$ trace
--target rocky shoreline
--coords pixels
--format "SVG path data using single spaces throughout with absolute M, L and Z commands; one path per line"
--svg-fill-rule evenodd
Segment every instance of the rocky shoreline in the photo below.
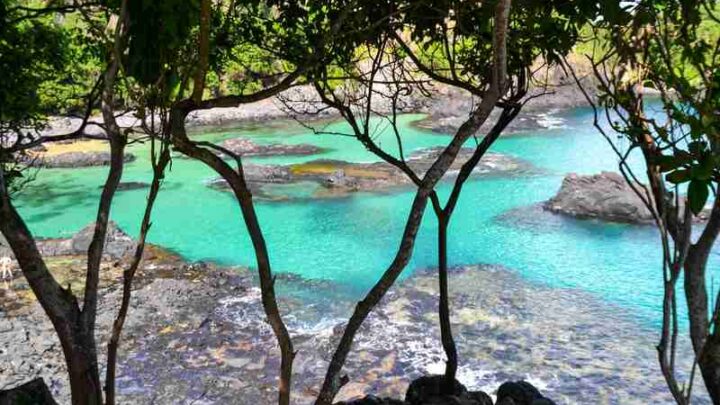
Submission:
M 300 198 L 331 198 L 344 197 L 357 192 L 371 192 L 386 191 L 412 185 L 408 176 L 396 167 L 386 162 L 360 163 L 320 159 L 303 163 L 287 165 L 266 165 L 248 164 L 244 165 L 244 176 L 254 195 L 263 199 L 281 201 Z M 486 154 L 474 170 L 474 175 L 482 175 L 514 173 L 528 168 L 528 164 L 508 156 L 492 152 Z M 407 157 L 407 165 L 420 177 L 427 171 L 437 156 L 442 152 L 442 148 L 435 147 L 418 151 Z M 447 174 L 448 179 L 456 176 L 462 165 L 473 154 L 473 149 L 463 148 Z M 212 188 L 227 189 L 229 185 L 222 179 L 216 179 L 208 183 Z M 305 189 L 299 198 L 293 185 L 299 185 Z
M 283 92 L 276 97 L 234 107 L 195 111 L 189 114 L 186 120 L 187 128 L 198 129 L 205 127 L 228 127 L 286 119 L 309 121 L 336 119 L 340 117 L 336 110 L 324 107 L 313 88 L 309 86 L 298 86 Z M 529 92 L 530 100 L 506 132 L 513 133 L 561 126 L 562 122 L 553 117 L 554 112 L 588 105 L 585 96 L 577 87 L 573 79 L 559 68 L 542 70 L 540 79 Z M 432 97 L 428 97 L 420 92 L 414 92 L 403 97 L 397 105 L 398 113 L 420 113 L 429 115 L 424 119 L 416 124 L 420 127 L 444 134 L 454 133 L 477 102 L 468 92 L 450 86 L 438 84 L 431 89 Z M 80 126 L 81 119 L 71 117 L 55 117 L 50 120 L 46 129 L 41 132 L 45 135 L 55 135 L 72 132 Z M 140 122 L 131 112 L 116 117 L 120 128 L 135 128 L 140 126 Z M 103 121 L 100 116 L 93 116 L 85 130 L 87 134 L 95 136 L 104 136 L 104 131 L 99 124 Z M 392 104 L 387 100 L 378 99 L 373 109 L 379 113 L 390 113 Z M 489 129 L 500 111 L 496 111 L 485 126 L 481 129 L 481 133 Z M 587 89 L 591 90 L 595 87 L 587 77 L 583 81 Z M 540 85 L 545 81 L 548 85 Z
M 512 271 L 498 266 L 474 265 L 451 270 L 452 316 L 461 362 L 458 378 L 470 391 L 482 390 L 494 396 L 502 381 L 527 380 L 559 404 L 589 403 L 656 404 L 671 403 L 654 359 L 655 334 L 632 323 L 633 315 L 577 290 L 549 288 L 527 282 Z M 273 403 L 279 358 L 273 334 L 265 322 L 255 276 L 243 268 L 222 268 L 209 263 L 188 264 L 176 256 L 151 245 L 139 271 L 120 355 L 118 386 L 120 403 L 163 404 L 190 402 L 237 404 Z M 410 382 L 425 375 L 442 373 L 444 362 L 436 319 L 437 282 L 434 270 L 420 270 L 395 287 L 362 327 L 346 367 L 350 382 L 340 391 L 337 401 L 353 401 L 368 395 L 404 399 Z M 279 274 L 280 304 L 299 353 L 295 359 L 294 399 L 299 405 L 313 402 L 328 360 L 357 297 L 334 283 Z M 60 348 L 51 326 L 20 275 L 0 292 L 0 391 L 42 376 L 59 402 L 66 403 L 69 395 Z M 97 337 L 102 353 L 119 300 L 122 260 L 109 257 L 103 265 Z M 62 281 L 82 276 L 84 257 L 73 255 L 50 258 L 51 267 Z

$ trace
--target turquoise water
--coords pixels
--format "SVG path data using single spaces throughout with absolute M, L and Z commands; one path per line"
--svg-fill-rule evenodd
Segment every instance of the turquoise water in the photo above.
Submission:
M 643 324 L 659 323 L 662 279 L 658 238 L 654 228 L 565 219 L 531 208 L 554 195 L 567 172 L 591 173 L 617 169 L 617 160 L 606 143 L 593 129 L 589 110 L 578 110 L 563 114 L 563 127 L 501 138 L 492 150 L 514 156 L 530 163 L 534 169 L 511 175 L 482 178 L 468 183 L 455 213 L 449 243 L 451 264 L 499 263 L 517 271 L 523 278 L 553 286 L 583 289 L 615 304 L 634 309 Z M 343 199 L 283 202 L 257 202 L 257 209 L 270 251 L 274 271 L 337 281 L 358 295 L 377 280 L 393 258 L 413 195 L 412 189 L 392 193 L 356 195 Z M 191 260 L 212 260 L 226 264 L 254 266 L 254 255 L 235 201 L 229 194 L 207 187 L 204 183 L 215 176 L 203 165 L 179 157 L 175 159 L 156 208 L 150 240 L 174 250 Z M 20 210 L 36 235 L 47 237 L 68 236 L 92 221 L 107 168 L 41 171 L 36 182 L 19 200 Z M 253 160 L 260 163 L 288 163 L 323 158 L 368 162 L 378 160 L 352 138 L 334 135 L 316 135 L 294 123 L 278 123 L 268 127 L 210 131 L 195 135 L 214 142 L 243 134 L 259 142 L 312 143 L 328 149 L 323 155 L 297 158 L 280 157 Z M 132 235 L 137 232 L 147 190 L 120 191 L 115 201 L 111 217 Z M 436 259 L 434 215 L 428 210 L 408 271 L 433 266 Z M 411 122 L 421 117 L 410 115 L 401 118 L 406 152 L 445 143 L 450 138 L 415 128 Z M 150 181 L 145 145 L 131 147 L 139 160 L 127 166 L 123 181 Z M 390 152 L 397 152 L 391 133 L 380 134 L 377 141 Z M 342 131 L 342 124 L 332 124 L 329 130 Z M 446 183 L 440 192 L 449 191 Z

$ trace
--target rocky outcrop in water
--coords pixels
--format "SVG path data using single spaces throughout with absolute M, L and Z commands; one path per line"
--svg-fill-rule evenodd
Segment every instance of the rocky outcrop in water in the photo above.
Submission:
M 595 175 L 578 175 L 573 172 L 564 178 L 560 189 L 554 197 L 542 204 L 545 209 L 554 213 L 561 214 L 583 219 L 597 219 L 607 221 L 626 223 L 647 224 L 653 223 L 654 219 L 651 213 L 632 188 L 621 175 L 613 172 L 603 172 Z M 692 221 L 700 223 L 708 220 L 712 211 L 710 207 L 706 207 L 697 215 L 692 217 Z M 634 183 L 638 190 L 645 189 L 645 185 L 638 183 Z M 680 212 L 684 210 L 684 198 L 680 198 Z
M 572 173 L 564 178 L 560 189 L 556 195 L 545 203 L 544 207 L 553 212 L 579 218 L 592 218 L 610 221 L 630 223 L 650 223 L 653 219 L 652 214 L 621 175 L 611 172 L 603 172 L 599 174 L 586 176 Z M 636 186 L 641 188 L 645 186 L 638 184 Z
M 258 144 L 247 138 L 234 138 L 223 141 L 221 146 L 236 154 L 243 156 L 303 156 L 317 154 L 323 152 L 323 148 L 308 144 Z
M 82 255 L 86 255 L 94 233 L 95 226 L 94 223 L 88 225 L 70 238 L 37 240 L 37 244 L 38 248 L 43 256 L 48 257 Z M 104 255 L 110 258 L 119 259 L 132 252 L 135 246 L 135 243 L 132 238 L 119 228 L 115 222 L 111 221 L 108 224 L 107 234 L 105 244 Z M 5 256 L 14 257 L 13 253 L 4 237 L 0 233 L 0 257 Z
M 408 176 L 395 166 L 385 162 L 359 163 L 331 160 L 315 160 L 309 162 L 285 166 L 270 166 L 249 164 L 245 166 L 245 175 L 249 186 L 254 194 L 262 198 L 275 199 L 289 199 L 294 197 L 272 186 L 303 183 L 306 188 L 313 189 L 310 198 L 320 198 L 343 197 L 355 192 L 367 192 L 384 191 L 413 184 Z M 509 156 L 493 153 L 487 153 L 474 170 L 474 174 L 494 174 L 516 172 L 526 167 L 523 163 Z M 408 165 L 420 178 L 428 170 L 442 150 L 438 147 L 419 151 L 410 155 L 407 160 Z M 469 159 L 473 152 L 471 148 L 463 148 L 448 173 L 448 178 L 456 175 L 463 163 Z M 227 184 L 220 178 L 209 183 L 214 187 L 227 188 Z
M 49 156 L 42 156 L 33 162 L 34 165 L 49 168 L 73 168 L 99 166 L 107 166 L 110 164 L 111 156 L 109 152 L 67 152 Z M 135 156 L 130 153 L 124 153 L 124 163 L 135 161 Z

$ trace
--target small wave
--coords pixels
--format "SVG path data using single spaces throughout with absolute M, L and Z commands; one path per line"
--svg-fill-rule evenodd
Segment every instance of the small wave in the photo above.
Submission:
M 566 124 L 566 119 L 556 116 L 559 111 L 554 109 L 549 111 L 545 113 L 541 113 L 537 115 L 537 123 L 544 128 L 549 129 L 564 129 L 568 128 Z

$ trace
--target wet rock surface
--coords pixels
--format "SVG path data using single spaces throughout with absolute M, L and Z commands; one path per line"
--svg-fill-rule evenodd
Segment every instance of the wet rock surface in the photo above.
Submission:
M 545 203 L 544 207 L 550 211 L 579 218 L 593 218 L 610 221 L 632 223 L 650 223 L 653 219 L 652 214 L 630 186 L 621 175 L 611 172 L 603 172 L 599 174 L 587 176 L 571 173 L 564 178 L 560 189 L 556 195 Z M 644 186 L 637 183 L 635 186 L 642 190 Z
M 411 180 L 401 170 L 386 162 L 360 163 L 321 159 L 303 163 L 284 166 L 278 165 L 273 166 L 249 164 L 245 166 L 245 174 L 247 182 L 254 194 L 261 198 L 283 200 L 297 198 L 277 185 L 286 185 L 301 184 L 310 191 L 305 197 L 310 198 L 322 198 L 343 197 L 355 192 L 367 192 L 384 191 L 412 185 Z M 475 175 L 505 174 L 529 169 L 527 164 L 509 156 L 493 153 L 487 153 L 474 170 Z M 428 170 L 442 149 L 437 147 L 419 151 L 410 155 L 407 160 L 408 165 L 420 178 Z M 463 148 L 445 177 L 451 178 L 455 176 L 464 162 L 468 160 L 474 151 L 469 148 Z M 217 179 L 210 182 L 211 187 L 228 188 L 223 179 Z
M 527 390 L 508 387 L 498 390 L 502 382 L 527 380 L 544 395 L 562 404 L 607 403 L 630 404 L 672 404 L 655 361 L 655 333 L 636 326 L 630 314 L 579 291 L 547 288 L 526 282 L 509 270 L 495 266 L 470 266 L 451 270 L 452 319 L 460 357 L 458 380 L 470 391 L 484 391 L 500 400 Z M 168 404 L 193 402 L 232 404 L 269 404 L 275 401 L 279 355 L 272 331 L 265 322 L 258 289 L 251 274 L 241 269 L 220 269 L 210 265 L 165 264 L 149 260 L 137 284 L 121 350 L 118 380 L 119 402 L 138 404 Z M 338 394 L 337 401 L 357 401 L 373 394 L 381 404 L 399 403 L 378 398 L 404 399 L 410 382 L 422 376 L 444 372 L 444 358 L 437 325 L 437 280 L 434 271 L 420 271 L 397 286 L 373 313 L 361 329 L 344 371 L 351 379 Z M 343 295 L 334 283 L 279 276 L 282 309 L 297 350 L 293 386 L 294 404 L 312 403 L 322 381 L 327 363 L 357 297 L 351 294 Z M 50 324 L 37 304 L 0 318 L 0 390 L 42 375 L 61 404 L 68 401 L 68 393 L 60 349 Z M 116 284 L 101 293 L 98 341 L 102 353 L 120 292 Z M 695 403 L 708 403 L 699 386 Z
M 109 152 L 67 152 L 55 155 L 47 156 L 41 156 L 34 160 L 32 164 L 38 166 L 48 168 L 74 168 L 100 166 L 109 166 L 111 157 Z M 135 161 L 135 156 L 130 153 L 124 153 L 124 163 Z
M 247 138 L 234 138 L 223 141 L 221 145 L 223 148 L 227 149 L 236 154 L 243 156 L 303 156 L 317 154 L 323 152 L 323 148 L 308 144 L 258 144 Z

